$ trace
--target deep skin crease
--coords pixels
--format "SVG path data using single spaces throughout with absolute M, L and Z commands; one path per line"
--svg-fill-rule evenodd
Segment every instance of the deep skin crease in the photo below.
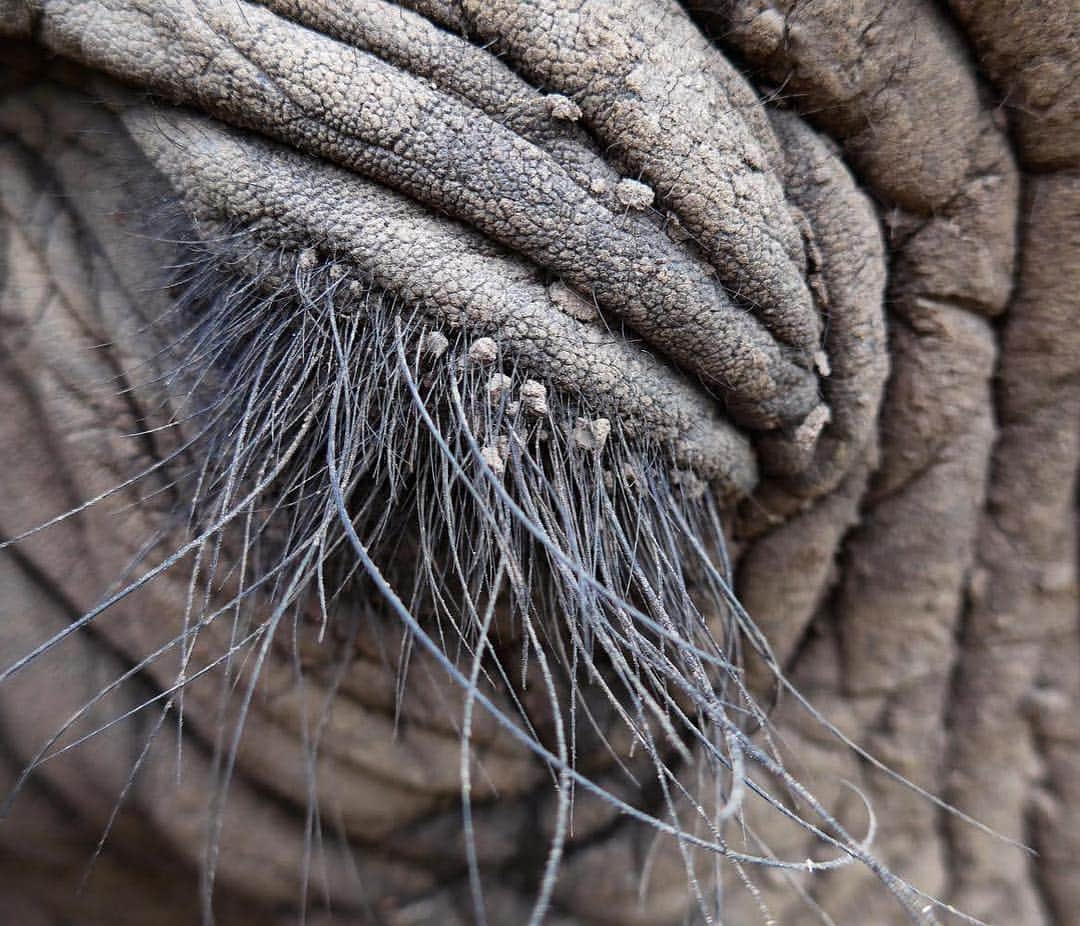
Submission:
M 693 0 L 406 0 L 94 0 L 0 0 L 0 797 L 0 920 L 22 923 L 955 923 L 1068 924 L 1080 902 L 1080 634 L 1076 480 L 1080 461 L 1080 130 L 1080 25 L 1066 0 Z

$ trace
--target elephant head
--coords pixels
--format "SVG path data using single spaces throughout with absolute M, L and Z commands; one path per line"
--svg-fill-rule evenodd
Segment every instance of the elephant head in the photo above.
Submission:
M 6 799 L 0 831 L 0 907 L 12 922 L 679 923 L 1067 923 L 1080 902 L 1080 660 L 1076 493 L 1080 432 L 1080 22 L 1065 0 L 694 0 L 0 0 L 0 374 L 4 504 L 0 512 L 0 728 Z

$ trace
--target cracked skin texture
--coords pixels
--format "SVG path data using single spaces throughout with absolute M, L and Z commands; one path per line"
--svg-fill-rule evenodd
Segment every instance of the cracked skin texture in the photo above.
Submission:
M 675 2 L 534 2 L 457 3 L 468 26 L 483 40 L 496 42 L 529 77 L 574 99 L 592 131 L 630 173 L 645 178 L 672 207 L 735 292 L 756 310 L 780 339 L 807 354 L 816 350 L 821 328 L 802 276 L 802 241 L 767 155 L 776 148 L 766 121 L 752 116 L 758 110 L 740 75 L 715 54 Z M 675 57 L 664 53 L 652 37 L 663 34 L 679 52 Z
M 774 719 L 817 792 L 857 832 L 865 812 L 838 781 L 847 778 L 872 798 L 880 825 L 877 850 L 903 876 L 990 923 L 1064 925 L 1080 903 L 1080 622 L 1077 605 L 1077 461 L 1080 460 L 1078 137 L 1075 17 L 1065 4 L 950 2 L 952 19 L 928 1 L 691 4 L 704 28 L 740 56 L 757 91 L 672 3 L 411 3 L 391 24 L 386 3 L 157 4 L 0 3 L 1 27 L 165 98 L 154 106 L 81 93 L 84 71 L 67 80 L 31 49 L 0 86 L 5 507 L 0 525 L 6 535 L 102 491 L 135 461 L 164 452 L 167 431 L 133 442 L 170 395 L 136 391 L 132 402 L 93 383 L 144 380 L 157 347 L 145 322 L 169 311 L 168 294 L 146 283 L 173 258 L 168 245 L 133 238 L 132 210 L 169 195 L 171 185 L 197 216 L 260 220 L 268 243 L 353 254 L 357 267 L 414 300 L 434 297 L 442 317 L 487 333 L 557 386 L 605 401 L 647 429 L 666 427 L 694 469 L 743 473 L 732 481 L 747 493 L 756 461 L 764 480 L 733 517 L 739 565 L 736 585 L 798 687 L 850 736 L 910 778 L 1008 836 L 1035 844 L 1037 859 L 972 829 L 859 762 L 785 700 Z M 125 726 L 50 763 L 34 778 L 33 794 L 0 826 L 2 912 L 24 923 L 196 921 L 201 814 L 212 775 L 213 687 L 192 689 L 182 777 L 172 754 L 155 750 L 123 811 L 85 896 L 73 888 L 140 748 L 139 729 Z M 325 840 L 324 890 L 340 921 L 401 923 L 470 921 L 456 784 L 458 720 L 435 673 L 413 665 L 405 723 L 394 739 L 394 667 L 386 667 L 375 638 L 358 641 L 362 670 L 348 677 L 318 780 L 318 803 L 351 844 Z M 226 819 L 217 890 L 218 922 L 295 922 L 307 795 L 298 749 L 304 715 L 330 688 L 314 639 L 304 648 L 315 679 L 305 699 L 292 683 L 283 652 L 258 699 Z M 2 651 L 20 652 L 65 625 L 122 571 L 162 509 L 135 496 L 87 511 L 75 526 L 0 552 L 4 608 Z M 677 923 L 693 905 L 680 860 L 669 845 L 582 796 L 550 923 Z M 0 690 L 4 774 L 10 776 L 72 710 L 164 638 L 185 588 L 155 582 L 59 658 Z M 497 731 L 478 720 L 474 777 L 479 855 L 500 883 L 489 898 L 489 922 L 525 922 L 540 865 L 531 835 L 549 831 L 551 778 Z M 859 868 L 797 878 L 837 923 L 907 921 Z M 801 859 L 812 851 L 807 835 L 750 807 L 749 823 L 778 855 Z M 803 923 L 811 915 L 783 879 L 761 878 L 761 897 L 779 922 Z M 561 311 L 550 293 L 566 283 L 640 338 Z M 621 176 L 642 180 L 655 192 L 655 212 L 624 216 L 611 189 Z M 583 750 L 581 762 L 615 789 L 628 787 L 603 750 Z M 771 122 L 757 95 L 779 85 L 806 123 L 780 112 Z M 758 922 L 756 901 L 727 885 L 732 922 Z M 822 399 L 831 414 L 814 442 L 797 440 L 798 427 Z M 579 107 L 576 123 L 561 125 L 543 100 L 554 90 Z M 162 689 L 168 670 L 117 701 L 120 712 Z M 336 217 L 297 178 L 318 176 Z M 887 281 L 875 250 L 875 211 L 888 253 Z M 393 221 L 399 233 L 371 235 L 373 220 Z M 823 349 L 830 375 L 815 374 L 812 354 Z M 94 101 L 118 100 L 123 122 Z M 448 254 L 456 254 L 451 275 L 434 274 Z M 215 649 L 225 637 L 209 633 L 200 645 Z
M 621 318 L 687 368 L 732 393 L 733 406 L 761 412 L 766 421 L 801 417 L 813 401 L 814 379 L 788 358 L 746 311 L 732 305 L 716 280 L 705 277 L 661 236 L 642 241 L 536 146 L 409 74 L 370 55 L 290 24 L 255 5 L 208 1 L 188 4 L 44 4 L 41 29 L 46 43 L 116 75 L 152 87 L 176 102 L 193 103 L 241 127 L 252 128 L 369 176 L 463 220 L 557 274 Z
M 557 309 L 533 267 L 489 246 L 481 235 L 433 214 L 407 198 L 341 170 L 316 163 L 269 144 L 253 142 L 196 117 L 178 115 L 165 128 L 156 112 L 136 109 L 124 117 L 130 131 L 168 178 L 194 179 L 188 207 L 202 219 L 248 223 L 259 221 L 267 230 L 266 243 L 302 248 L 306 242 L 325 238 L 350 265 L 371 274 L 376 285 L 412 304 L 429 307 L 434 321 L 448 327 L 507 339 L 524 365 L 551 372 L 551 383 L 629 421 L 660 443 L 672 445 L 678 464 L 698 469 L 734 498 L 748 493 L 756 481 L 756 464 L 748 441 L 718 416 L 711 404 L 683 378 L 596 323 L 582 322 Z

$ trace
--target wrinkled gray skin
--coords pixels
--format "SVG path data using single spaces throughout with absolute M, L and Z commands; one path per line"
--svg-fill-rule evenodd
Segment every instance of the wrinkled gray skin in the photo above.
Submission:
M 665 479 L 716 499 L 732 549 L 735 591 L 777 659 L 745 653 L 746 684 L 767 704 L 776 666 L 846 736 L 952 811 L 876 769 L 785 695 L 770 718 L 787 766 L 859 839 L 875 814 L 874 856 L 915 888 L 987 923 L 1065 926 L 1080 908 L 1080 658 L 1076 489 L 1080 440 L 1080 18 L 1067 0 L 692 0 L 445 0 L 266 0 L 0 0 L 0 373 L 0 539 L 15 537 L 149 469 L 145 478 L 0 551 L 0 787 L 6 795 L 42 746 L 84 703 L 94 705 L 52 748 L 65 746 L 167 691 L 152 705 L 33 769 L 0 822 L 0 921 L 15 923 L 189 923 L 207 917 L 210 870 L 216 923 L 473 923 L 467 844 L 476 855 L 490 924 L 528 922 L 554 838 L 565 844 L 545 923 L 673 923 L 701 921 L 696 893 L 724 885 L 724 923 L 962 922 L 921 899 L 907 912 L 862 863 L 830 871 L 764 870 L 695 852 L 689 870 L 680 844 L 576 786 L 567 830 L 560 835 L 557 793 L 569 783 L 478 709 L 470 720 L 471 841 L 462 832 L 462 692 L 422 647 L 401 660 L 408 634 L 372 591 L 348 601 L 364 620 L 322 622 L 315 605 L 268 644 L 224 804 L 216 787 L 237 717 L 214 671 L 186 683 L 179 725 L 178 656 L 142 661 L 205 612 L 193 552 L 14 673 L 5 670 L 188 540 L 186 478 L 206 464 L 169 358 L 182 318 L 169 274 L 200 238 L 235 277 L 287 288 L 314 264 L 381 290 L 452 338 L 492 337 L 505 368 L 544 385 L 555 409 L 582 407 L 655 456 Z M 629 805 L 665 818 L 655 770 L 609 704 L 584 687 L 576 768 Z M 491 656 L 509 668 L 488 694 L 554 752 L 558 728 L 535 653 L 523 667 L 518 624 L 507 620 Z M 802 863 L 838 853 L 751 797 L 723 832 L 732 849 Z M 201 554 L 224 576 L 212 593 L 224 601 L 264 566 L 228 541 Z M 227 651 L 233 629 L 223 619 L 201 630 L 186 675 Z M 680 777 L 689 801 L 716 799 L 689 755 Z M 555 626 L 558 602 L 542 600 L 539 626 Z M 435 565 L 453 562 L 448 550 L 420 548 Z M 221 836 L 207 859 L 207 824 Z

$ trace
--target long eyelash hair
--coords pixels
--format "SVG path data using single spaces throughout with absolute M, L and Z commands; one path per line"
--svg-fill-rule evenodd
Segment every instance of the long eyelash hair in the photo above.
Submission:
M 48 740 L 7 797 L 8 807 L 34 768 L 129 715 L 62 746 L 57 745 L 110 692 L 157 659 L 176 660 L 175 682 L 143 706 L 158 713 L 116 806 L 123 802 L 154 739 L 173 715 L 181 738 L 186 687 L 205 674 L 220 673 L 220 712 L 202 886 L 203 915 L 209 922 L 224 807 L 249 709 L 274 640 L 311 631 L 322 641 L 328 627 L 356 615 L 359 602 L 379 601 L 383 617 L 399 621 L 408 641 L 397 666 L 403 694 L 411 649 L 420 648 L 439 664 L 464 696 L 460 744 L 461 797 L 470 891 L 478 923 L 486 909 L 470 799 L 473 720 L 479 710 L 550 769 L 557 791 L 555 826 L 529 922 L 538 925 L 547 913 L 569 831 L 575 791 L 585 790 L 677 842 L 700 916 L 710 924 L 723 918 L 719 868 L 704 880 L 702 856 L 727 864 L 758 902 L 764 922 L 772 921 L 750 874 L 755 865 L 789 874 L 860 863 L 872 870 L 916 922 L 933 922 L 932 907 L 952 910 L 896 877 L 871 852 L 873 813 L 866 838 L 851 835 L 784 765 L 765 710 L 744 683 L 740 664 L 749 650 L 771 667 L 777 683 L 839 737 L 843 736 L 788 684 L 762 636 L 733 593 L 720 510 L 693 475 L 671 470 L 669 452 L 580 400 L 545 388 L 499 352 L 497 342 L 441 327 L 436 312 L 402 304 L 329 255 L 270 249 L 245 230 L 230 230 L 188 245 L 192 256 L 177 269 L 174 339 L 156 360 L 177 407 L 172 423 L 186 437 L 176 452 L 150 469 L 166 472 L 178 503 L 167 526 L 143 551 L 169 550 L 153 567 L 135 562 L 123 585 L 74 623 L 0 673 L 0 683 L 126 596 L 171 569 L 190 568 L 181 632 L 99 693 Z M 651 814 L 580 772 L 576 761 L 584 738 L 606 739 L 593 712 L 598 692 L 655 775 L 660 811 Z M 777 858 L 755 834 L 743 811 L 749 800 L 762 802 L 814 836 L 833 856 L 825 862 Z M 303 867 L 306 888 L 321 831 L 314 786 L 316 756 L 331 697 L 318 722 L 303 731 L 309 789 Z M 531 665 L 543 688 L 553 735 L 540 736 L 516 696 Z M 228 623 L 228 646 L 205 663 L 195 658 L 199 636 L 216 622 Z M 497 707 L 494 689 L 508 693 L 517 712 Z M 505 659 L 504 638 L 515 641 L 516 660 Z M 348 645 L 335 674 L 339 684 L 348 666 Z

